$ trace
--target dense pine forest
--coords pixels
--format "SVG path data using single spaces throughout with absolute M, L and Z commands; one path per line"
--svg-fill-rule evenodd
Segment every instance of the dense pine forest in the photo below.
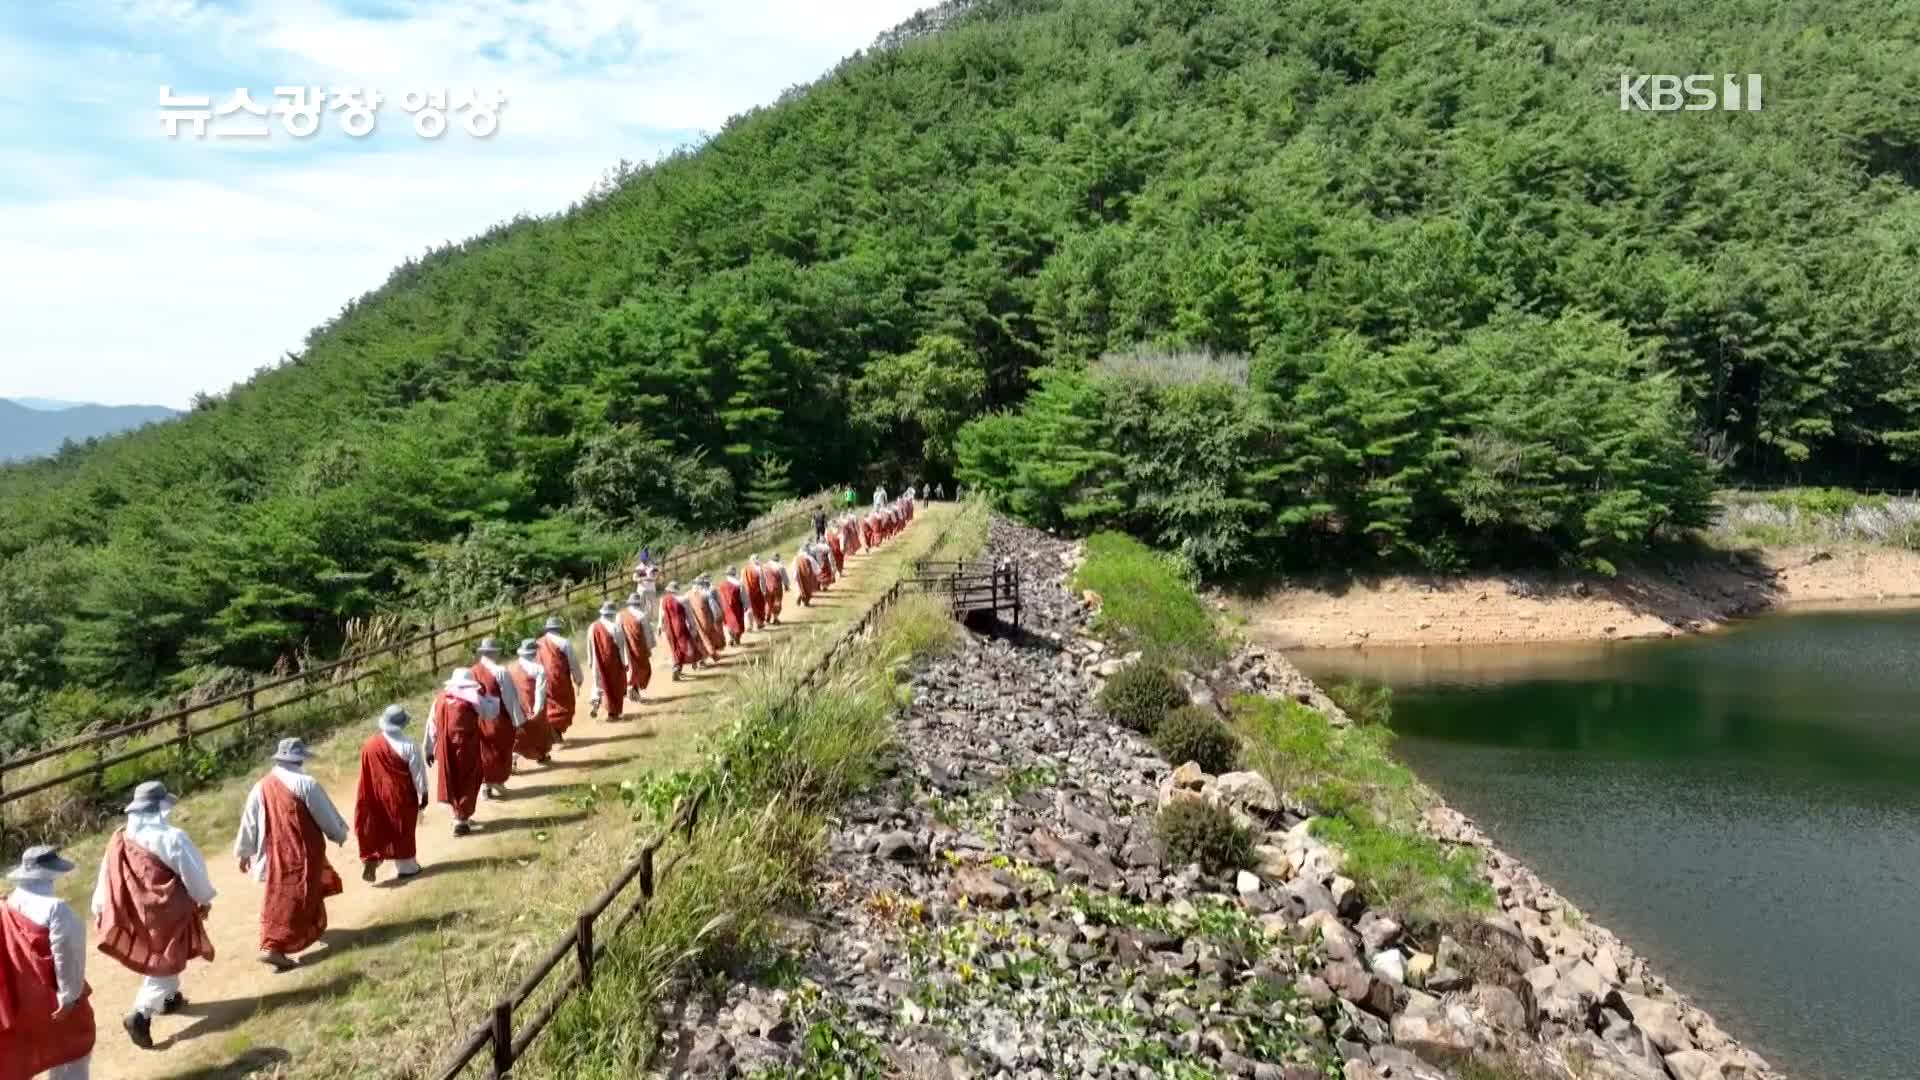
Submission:
M 643 167 L 623 164 L 563 216 L 517 220 L 401 267 L 280 361 L 174 422 L 0 471 L 0 686 L 14 742 L 151 703 L 153 696 L 336 646 L 349 619 L 476 602 L 696 529 L 730 524 L 784 496 L 846 479 L 960 478 L 1040 521 L 1125 528 L 1182 549 L 1201 570 L 1383 558 L 1443 567 L 1510 558 L 1604 561 L 1704 519 L 1715 476 L 1914 482 L 1920 450 L 1920 24 L 1892 5 L 1852 0 L 1670 4 L 1646 0 L 1265 0 L 978 0 L 929 11 L 810 86 L 735 121 L 705 144 Z M 1622 73 L 1763 73 L 1763 112 L 1621 112 Z

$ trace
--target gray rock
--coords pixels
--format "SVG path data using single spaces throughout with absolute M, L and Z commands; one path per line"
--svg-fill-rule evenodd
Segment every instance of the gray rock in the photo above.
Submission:
M 1644 1033 L 1662 1055 L 1696 1048 L 1695 1043 L 1676 1004 L 1635 994 L 1615 992 L 1607 995 L 1607 1003 L 1618 1008 L 1638 1029 Z
M 1249 771 L 1223 773 L 1213 781 L 1212 788 L 1218 801 L 1224 805 L 1242 810 L 1256 816 L 1276 815 L 1281 809 L 1281 803 L 1273 786 L 1260 773 Z
M 1106 856 L 1084 845 L 1061 838 L 1043 827 L 1032 832 L 1029 842 L 1035 853 L 1061 871 L 1077 870 L 1091 883 L 1102 888 L 1110 888 L 1120 883 L 1121 877 L 1119 870 Z
M 974 906 L 991 909 L 1002 909 L 1013 906 L 1016 896 L 1016 885 L 1003 881 L 1003 874 L 981 866 L 968 866 L 956 873 L 948 884 L 948 895 L 957 901 L 963 898 Z
M 874 852 L 881 858 L 896 861 L 915 861 L 922 857 L 923 851 L 917 837 L 912 833 L 902 830 L 895 830 L 881 834 L 876 838 Z

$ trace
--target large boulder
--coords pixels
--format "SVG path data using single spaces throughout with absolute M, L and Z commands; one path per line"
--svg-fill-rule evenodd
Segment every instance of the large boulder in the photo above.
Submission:
M 1606 996 L 1607 1005 L 1618 1009 L 1644 1033 L 1662 1055 L 1696 1048 L 1695 1044 L 1676 1003 L 1628 993 L 1615 992 Z
M 1243 811 L 1254 817 L 1278 815 L 1282 807 L 1277 793 L 1271 783 L 1259 773 L 1250 771 L 1239 771 L 1221 774 L 1213 783 L 1216 800 L 1222 805 Z

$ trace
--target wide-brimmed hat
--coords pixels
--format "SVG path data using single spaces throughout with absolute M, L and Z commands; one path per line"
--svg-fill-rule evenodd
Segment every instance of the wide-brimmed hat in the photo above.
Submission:
M 306 746 L 303 739 L 296 737 L 287 737 L 280 740 L 272 757 L 273 761 L 290 764 L 299 764 L 309 760 L 314 756 Z
M 725 572 L 727 576 L 733 576 L 737 575 L 739 571 L 737 565 L 731 565 L 727 567 Z
M 632 592 L 625 602 L 630 606 L 638 606 L 644 604 L 645 600 L 642 594 L 638 592 Z
M 383 727 L 402 728 L 410 721 L 410 716 L 405 708 L 398 704 L 390 704 L 383 712 L 380 722 Z
M 130 813 L 159 813 L 171 808 L 176 802 L 175 797 L 168 791 L 163 782 L 155 780 L 143 782 L 135 787 L 131 800 L 123 812 Z
M 448 689 L 476 689 L 479 685 L 473 676 L 470 668 L 462 667 L 453 670 L 446 684 Z
M 487 637 L 482 639 L 477 648 L 478 655 L 497 655 L 500 651 L 500 646 L 496 638 L 491 637 Z
M 537 640 L 530 638 L 523 640 L 519 646 L 517 652 L 518 655 L 524 658 L 530 658 L 536 655 L 538 650 Z
M 17 867 L 8 873 L 8 878 L 15 881 L 49 881 L 59 876 L 73 871 L 76 867 L 74 863 L 60 856 L 56 847 L 45 845 L 36 845 L 23 852 Z
M 603 602 L 599 609 L 599 614 L 603 616 L 609 616 L 614 615 L 617 611 L 617 606 L 610 600 Z
M 547 618 L 544 625 L 544 630 L 550 632 L 556 632 L 563 631 L 565 627 L 563 620 L 557 616 Z

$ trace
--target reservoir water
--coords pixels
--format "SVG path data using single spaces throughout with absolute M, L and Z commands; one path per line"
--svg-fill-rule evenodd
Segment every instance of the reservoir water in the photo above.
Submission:
M 1567 646 L 1471 647 L 1312 652 L 1291 657 L 1322 684 L 1353 677 L 1394 687 L 1395 750 L 1431 786 L 1602 924 L 1614 930 L 1733 1033 L 1791 1075 L 1806 1080 L 1911 1080 L 1920 1074 L 1920 611 L 1798 614 L 1753 620 L 1716 634 L 1675 640 Z

